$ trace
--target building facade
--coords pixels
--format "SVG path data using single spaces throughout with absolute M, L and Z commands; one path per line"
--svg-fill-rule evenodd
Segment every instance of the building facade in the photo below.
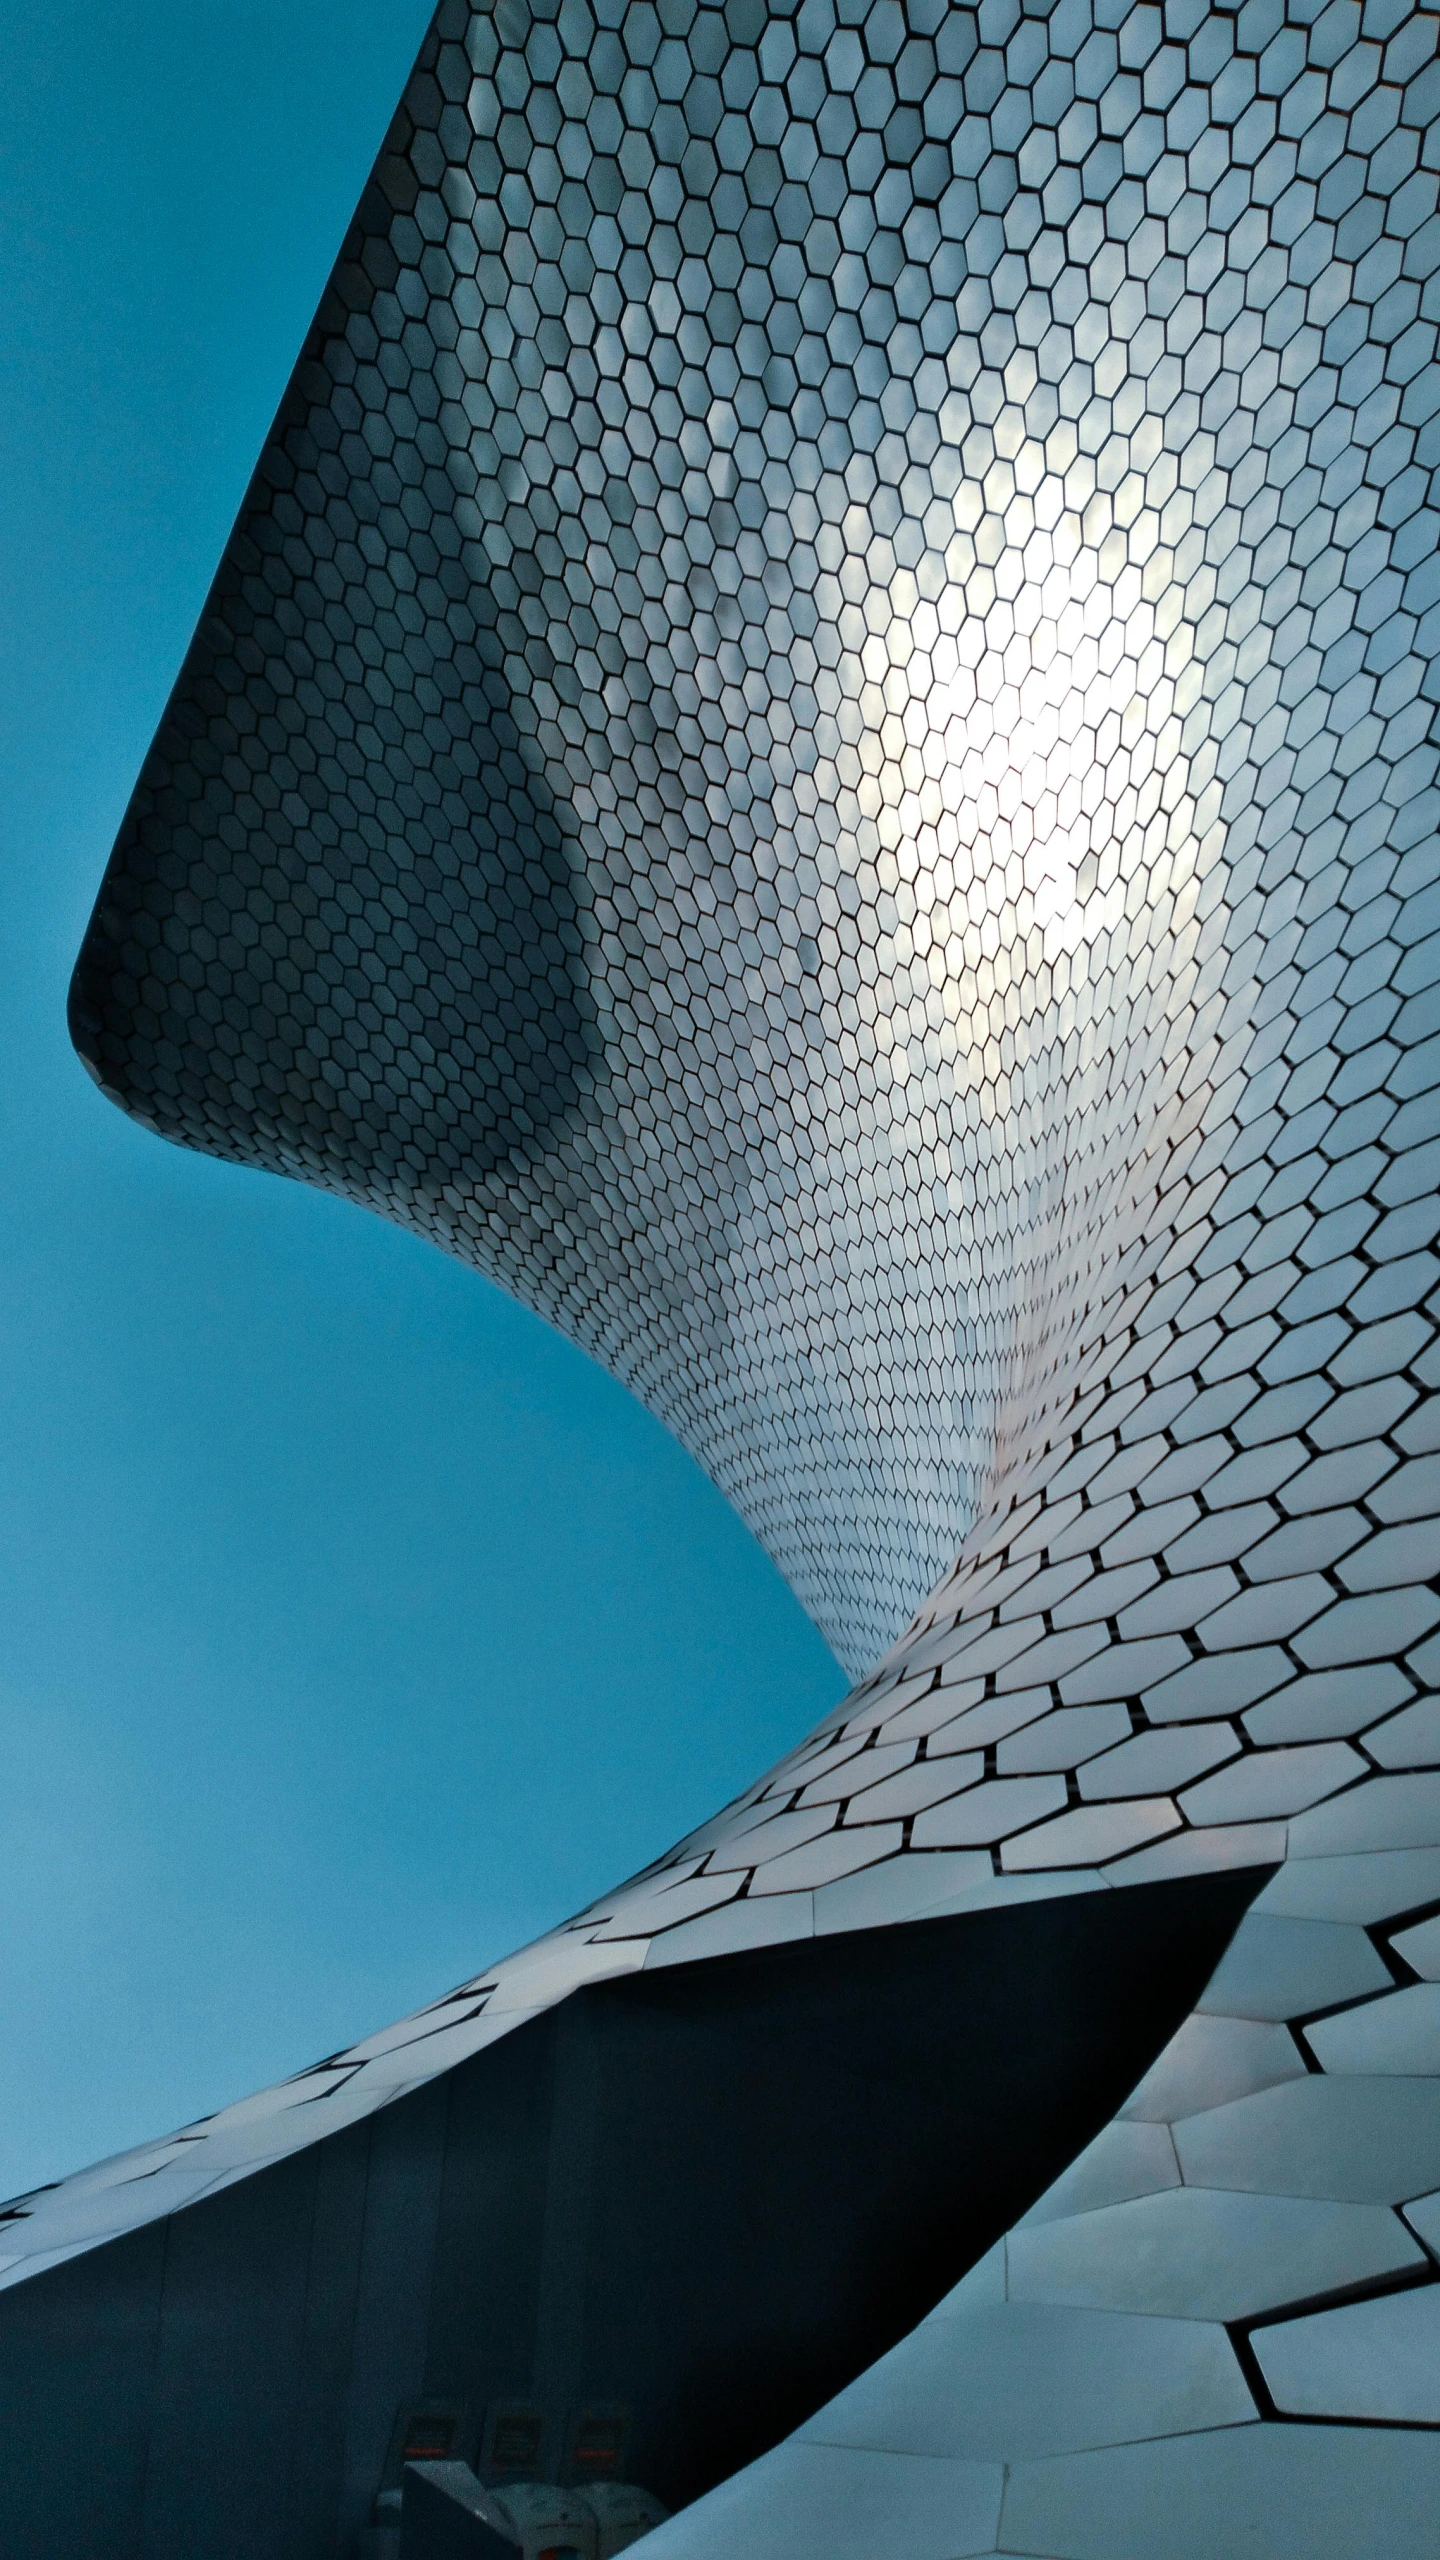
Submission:
M 533 2410 L 552 2477 L 607 2407 L 675 2516 L 655 2553 L 1132 2560 L 1431 2553 L 1440 2476 L 1440 1202 L 1440 847 L 1437 843 L 1440 21 L 1397 0 L 1296 4 L 726 0 L 443 0 L 265 450 L 106 876 L 71 998 L 75 1041 L 105 1092 L 165 1137 L 358 1197 L 493 1276 L 628 1382 L 733 1499 L 857 1679 L 847 1699 L 748 1793 L 614 1894 L 425 2012 L 278 2090 L 10 2209 L 0 2359 L 103 2398 L 96 2336 L 157 2342 L 103 2457 L 125 2554 L 358 2550 L 401 2404 L 432 2402 L 485 2449 L 497 2409 Z M 99 2475 L 57 2445 L 25 2554 Z

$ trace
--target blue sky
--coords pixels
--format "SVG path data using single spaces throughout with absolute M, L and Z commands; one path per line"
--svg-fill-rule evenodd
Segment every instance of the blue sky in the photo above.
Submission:
M 64 987 L 113 835 L 276 401 L 426 20 L 415 0 L 219 0 L 204 10 L 166 0 L 10 0 L 0 31 L 7 151 L 0 163 L 0 973 L 0 2192 L 16 2191 L 222 2103 L 389 2018 L 582 1903 L 730 1795 L 840 1695 L 840 1670 L 748 1535 L 669 1437 L 581 1356 L 475 1276 L 353 1208 L 175 1151 L 134 1129 L 93 1092 L 64 1038 Z

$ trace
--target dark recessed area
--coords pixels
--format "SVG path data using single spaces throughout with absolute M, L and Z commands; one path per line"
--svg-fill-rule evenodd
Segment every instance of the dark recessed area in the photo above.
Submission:
M 7 2560 L 103 2549 L 107 2560 L 347 2560 L 415 2430 L 459 2458 L 506 2462 L 523 2433 L 530 2477 L 600 2476 L 610 2454 L 669 2507 L 681 2506 L 785 2434 L 915 2323 L 1102 2126 L 1190 2008 L 1266 1871 L 1252 1870 L 987 1910 L 641 1972 L 583 1990 L 430 2085 L 207 2200 L 0 2295 L 0 2500 Z

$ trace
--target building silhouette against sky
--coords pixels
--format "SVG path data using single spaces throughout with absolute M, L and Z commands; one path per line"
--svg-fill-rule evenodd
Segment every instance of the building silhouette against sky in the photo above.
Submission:
M 1001 5 L 444 0 L 345 244 L 130 807 L 74 978 L 73 1036 L 102 1089 L 162 1136 L 359 1198 L 494 1277 L 628 1382 L 730 1495 L 856 1677 L 848 1698 L 751 1790 L 617 1891 L 417 2015 L 248 2103 L 11 2206 L 0 2260 L 7 2548 L 310 2558 L 382 2549 L 406 2446 L 441 2445 L 492 2481 L 619 2467 L 674 2508 L 662 2555 L 1199 2560 L 1429 2554 L 1440 2487 L 1440 1256 L 1440 850 L 1436 834 L 1440 21 L 1407 6 Z

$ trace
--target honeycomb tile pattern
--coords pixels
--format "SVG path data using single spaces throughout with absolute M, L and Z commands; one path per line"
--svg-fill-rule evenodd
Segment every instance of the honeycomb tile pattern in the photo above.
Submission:
M 956 2466 L 943 2548 L 1088 2555 L 1250 2552 L 1268 2514 L 1311 2517 L 1308 2553 L 1432 2550 L 1440 2194 L 1440 1250 L 1440 553 L 1440 20 L 1395 0 L 940 5 L 938 0 L 443 2 L 270 439 L 113 858 L 75 979 L 74 1036 L 105 1091 L 165 1136 L 361 1197 L 482 1268 L 596 1354 L 673 1427 L 749 1521 L 860 1680 L 827 1724 L 744 1797 L 608 1900 L 423 2014 L 239 2109 L 16 2208 L 9 2280 L 238 2174 L 432 2074 L 588 1978 L 774 1939 L 1240 1863 L 1278 1867 L 1201 2007 L 1125 2114 L 927 2326 L 793 2443 L 665 2529 L 675 2548 L 796 2551 L 818 2511 L 838 2560 L 924 2449 Z M 892 2547 L 918 2555 L 940 2529 L 919 2507 Z

